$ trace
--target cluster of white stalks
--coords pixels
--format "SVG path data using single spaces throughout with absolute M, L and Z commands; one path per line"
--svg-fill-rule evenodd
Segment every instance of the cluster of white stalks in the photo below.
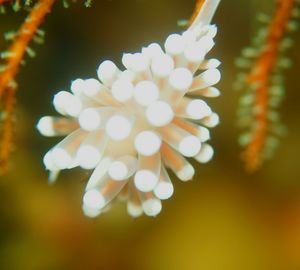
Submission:
M 181 34 L 171 34 L 164 43 L 164 50 L 158 43 L 153 43 L 134 54 L 124 54 L 122 60 L 125 70 L 121 70 L 111 61 L 103 61 L 97 69 L 98 79 L 77 79 L 71 83 L 71 92 L 61 91 L 55 95 L 53 102 L 56 111 L 64 117 L 45 116 L 38 121 L 37 129 L 45 136 L 67 136 L 44 156 L 45 168 L 50 171 L 50 176 L 53 181 L 60 170 L 69 169 L 79 166 L 84 169 L 93 171 L 87 184 L 83 198 L 83 212 L 90 217 L 95 217 L 106 210 L 112 200 L 118 198 L 127 201 L 127 211 L 133 218 L 141 215 L 156 216 L 162 209 L 161 201 L 171 197 L 174 189 L 167 170 L 171 170 L 180 180 L 187 181 L 193 178 L 195 172 L 193 167 L 186 158 L 193 158 L 202 164 L 208 162 L 213 157 L 213 149 L 207 142 L 210 138 L 209 128 L 215 127 L 219 122 L 219 118 L 202 98 L 218 97 L 221 92 L 213 86 L 220 81 L 220 73 L 217 68 L 221 63 L 216 59 L 207 59 L 206 55 L 213 48 L 217 27 L 208 23 L 198 23 Z

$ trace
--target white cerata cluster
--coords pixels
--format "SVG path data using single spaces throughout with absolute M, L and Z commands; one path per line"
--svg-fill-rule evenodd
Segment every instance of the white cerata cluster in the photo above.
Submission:
M 221 76 L 218 67 L 221 63 L 216 59 L 205 58 L 207 54 L 213 47 L 217 28 L 213 25 L 199 23 L 181 34 L 172 34 L 166 39 L 163 49 L 158 43 L 153 43 L 134 54 L 124 54 L 122 60 L 125 69 L 121 70 L 113 62 L 108 60 L 101 63 L 97 71 L 97 78 L 77 79 L 71 83 L 70 91 L 60 91 L 54 97 L 53 104 L 56 110 L 62 117 L 45 116 L 38 121 L 37 128 L 43 136 L 65 136 L 65 138 L 45 154 L 44 161 L 46 169 L 50 171 L 50 178 L 54 181 L 59 171 L 79 166 L 84 169 L 93 171 L 87 183 L 83 200 L 83 212 L 90 217 L 95 217 L 106 210 L 109 204 L 116 198 L 126 201 L 128 213 L 134 217 L 142 215 L 155 216 L 161 212 L 161 201 L 171 197 L 174 190 L 168 171 L 172 171 L 180 180 L 187 181 L 193 178 L 195 170 L 187 158 L 192 158 L 201 163 L 207 163 L 213 156 L 213 149 L 208 143 L 210 136 L 209 128 L 215 127 L 219 122 L 218 114 L 214 113 L 204 99 L 219 96 L 219 90 L 213 86 L 219 82 Z

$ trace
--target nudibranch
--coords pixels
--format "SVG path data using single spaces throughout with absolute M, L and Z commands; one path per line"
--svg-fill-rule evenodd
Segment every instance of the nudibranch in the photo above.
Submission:
M 205 57 L 213 47 L 217 28 L 210 24 L 211 20 L 220 0 L 207 0 L 193 23 L 187 30 L 180 34 L 174 33 L 168 36 L 163 48 L 156 42 L 142 48 L 141 52 L 124 54 L 121 61 L 126 69 L 122 70 L 111 61 L 107 60 L 101 63 L 97 70 L 97 79 L 76 79 L 71 84 L 70 91 L 60 91 L 54 97 L 53 104 L 56 111 L 63 116 L 59 117 L 44 116 L 38 121 L 37 128 L 43 136 L 66 136 L 63 140 L 53 147 L 44 157 L 45 168 L 50 171 L 50 180 L 54 181 L 59 171 L 79 166 L 86 170 L 93 170 L 87 183 L 83 200 L 83 212 L 90 217 L 95 217 L 106 210 L 109 204 L 116 198 L 126 201 L 128 213 L 134 217 L 142 215 L 155 216 L 161 212 L 161 201 L 171 197 L 174 190 L 168 171 L 172 171 L 180 180 L 187 181 L 193 178 L 195 171 L 187 158 L 192 158 L 201 163 L 207 163 L 213 156 L 213 149 L 208 142 L 210 138 L 209 128 L 215 127 L 219 122 L 219 118 L 203 99 L 219 96 L 220 92 L 214 85 L 218 83 L 221 77 L 218 67 L 221 63 L 217 59 Z

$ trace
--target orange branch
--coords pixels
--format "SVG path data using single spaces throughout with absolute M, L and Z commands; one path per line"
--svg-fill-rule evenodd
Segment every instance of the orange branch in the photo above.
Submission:
M 8 57 L 6 63 L 6 67 L 4 71 L 0 73 L 0 97 L 2 96 L 5 90 L 10 88 L 14 83 L 14 79 L 19 69 L 20 64 L 23 58 L 27 48 L 29 44 L 43 20 L 46 15 L 50 10 L 55 1 L 56 0 L 41 0 L 35 5 L 19 30 L 16 37 L 15 41 L 8 50 L 7 53 Z
M 255 116 L 255 120 L 256 126 L 252 133 L 252 137 L 251 141 L 246 148 L 243 154 L 243 157 L 246 163 L 246 167 L 251 171 L 257 169 L 260 165 L 262 161 L 262 153 L 267 137 L 269 122 L 267 118 L 268 110 L 268 89 L 270 85 L 270 79 L 273 69 L 278 57 L 280 43 L 284 36 L 286 31 L 288 22 L 295 4 L 295 0 L 278 0 L 277 4 L 278 7 L 270 24 L 264 48 L 265 48 L 259 56 L 248 77 L 246 83 L 249 85 L 259 85 L 256 89 L 256 98 L 255 105 L 257 109 L 257 112 Z
M 199 13 L 199 12 L 201 9 L 205 1 L 206 0 L 197 0 L 196 6 L 189 22 L 189 25 L 191 25 L 194 21 Z
M 0 5 L 6 3 L 7 2 L 11 2 L 13 0 L 0 0 Z
M 50 10 L 55 1 L 56 0 L 40 0 L 32 9 L 17 34 L 14 42 L 7 51 L 6 67 L 0 74 L 0 99 L 3 104 L 4 113 L 4 118 L 1 132 L 0 159 L 0 172 L 3 173 L 7 172 L 8 168 L 8 162 L 10 154 L 12 150 L 13 136 L 13 121 L 16 85 L 14 79 L 19 70 L 20 65 L 28 46 L 46 15 Z M 0 4 L 7 2 L 3 0 L 0 0 Z

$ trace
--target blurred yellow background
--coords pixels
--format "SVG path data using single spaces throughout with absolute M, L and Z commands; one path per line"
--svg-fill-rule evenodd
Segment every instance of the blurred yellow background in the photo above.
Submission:
M 89 173 L 78 170 L 63 172 L 55 184 L 49 187 L 41 156 L 59 139 L 42 138 L 35 129 L 35 125 L 40 116 L 54 113 L 51 102 L 54 94 L 59 90 L 68 88 L 72 79 L 79 77 L 92 77 L 96 75 L 96 68 L 102 60 L 111 59 L 119 63 L 123 52 L 133 52 L 153 41 L 162 42 L 169 33 L 182 30 L 177 26 L 177 20 L 190 18 L 196 1 L 190 0 L 94 0 L 92 8 L 88 9 L 79 4 L 72 4 L 69 9 L 63 9 L 60 0 L 56 4 L 54 10 L 49 14 L 43 27 L 46 31 L 46 44 L 37 48 L 37 58 L 29 61 L 18 77 L 19 85 L 17 111 L 15 152 L 13 156 L 11 173 L 0 180 L 0 270 L 96 270 L 100 269 L 161 270 L 236 270 L 300 270 L 300 207 L 299 138 L 300 134 L 299 113 L 300 86 L 299 82 L 300 58 L 299 50 L 300 34 L 296 34 L 295 45 L 289 54 L 294 63 L 293 68 L 286 72 L 287 95 L 282 108 L 283 120 L 289 128 L 289 134 L 283 140 L 273 160 L 269 162 L 256 174 L 248 175 L 244 172 L 239 156 L 240 149 L 237 143 L 236 112 L 239 94 L 233 90 L 232 86 L 237 70 L 234 65 L 234 59 L 239 55 L 241 48 L 249 43 L 257 27 L 254 16 L 262 9 L 271 14 L 274 1 L 240 0 L 222 1 L 214 20 L 220 29 L 212 55 L 223 61 L 222 68 L 223 79 L 219 86 L 223 94 L 218 100 L 213 101 L 213 107 L 221 116 L 221 125 L 212 132 L 216 156 L 209 165 L 196 165 L 197 172 L 193 182 L 182 183 L 174 178 L 175 194 L 171 199 L 163 203 L 163 212 L 156 218 L 145 217 L 134 219 L 128 216 L 124 205 L 117 202 L 109 212 L 94 220 L 84 217 L 81 210 L 82 193 Z M 17 29 L 25 14 L 9 12 L 0 17 L 0 32 Z M 2 39 L 0 46 L 2 51 L 6 45 Z

